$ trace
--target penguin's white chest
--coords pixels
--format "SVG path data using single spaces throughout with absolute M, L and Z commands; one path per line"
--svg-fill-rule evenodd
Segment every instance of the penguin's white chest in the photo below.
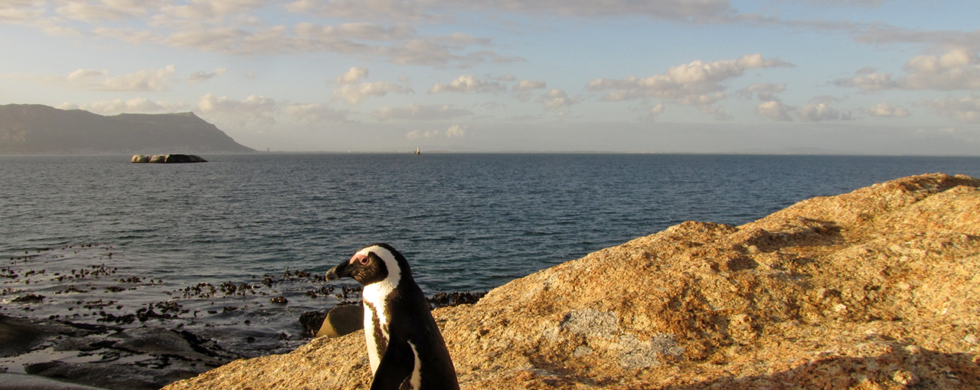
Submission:
M 363 287 L 362 296 L 364 303 L 364 324 L 366 344 L 368 351 L 372 373 L 376 373 L 384 352 L 381 348 L 382 345 L 387 346 L 389 338 L 389 327 L 390 319 L 387 314 L 387 297 L 394 290 L 396 286 L 386 280 Z M 379 337 L 384 339 L 379 340 Z

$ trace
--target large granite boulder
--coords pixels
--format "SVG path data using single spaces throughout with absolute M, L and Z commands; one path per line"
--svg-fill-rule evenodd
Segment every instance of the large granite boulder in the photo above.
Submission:
M 596 388 L 637 389 L 885 388 L 980 389 L 980 179 L 933 174 L 899 179 L 838 196 L 809 199 L 742 227 L 691 221 L 533 274 L 492 290 L 476 304 L 437 309 L 433 313 L 445 337 L 463 389 L 551 389 Z M 319 337 L 291 353 L 237 361 L 165 387 L 171 389 L 248 388 L 277 389 L 316 388 L 347 389 L 366 388 L 372 380 L 362 332 L 337 338 Z

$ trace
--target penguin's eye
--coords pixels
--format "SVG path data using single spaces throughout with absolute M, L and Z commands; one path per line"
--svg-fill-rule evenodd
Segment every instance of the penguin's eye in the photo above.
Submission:
M 367 265 L 370 261 L 370 260 L 369 256 L 364 256 L 362 257 L 361 257 L 357 260 L 363 265 Z

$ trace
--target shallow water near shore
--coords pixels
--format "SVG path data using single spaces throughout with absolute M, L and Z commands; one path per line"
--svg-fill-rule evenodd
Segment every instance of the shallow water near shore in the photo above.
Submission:
M 838 194 L 907 175 L 937 172 L 980 177 L 980 158 L 903 157 L 523 154 L 252 154 L 248 155 L 203 155 L 210 163 L 181 165 L 131 164 L 128 156 L 0 156 L 0 314 L 127 327 L 146 325 L 185 330 L 217 340 L 222 347 L 248 357 L 286 352 L 305 342 L 298 320 L 303 311 L 326 310 L 342 301 L 343 282 L 323 282 L 323 273 L 369 243 L 388 242 L 403 252 L 412 264 L 415 277 L 425 292 L 485 291 L 536 271 L 689 220 L 736 224 L 748 223 L 806 198 Z M 288 303 L 272 303 L 274 297 L 284 297 Z

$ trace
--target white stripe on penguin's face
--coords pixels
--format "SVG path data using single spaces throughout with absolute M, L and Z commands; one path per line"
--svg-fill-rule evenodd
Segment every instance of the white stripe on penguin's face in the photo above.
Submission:
M 362 295 L 363 299 L 376 305 L 379 309 L 379 316 L 385 315 L 378 305 L 384 305 L 384 298 L 394 290 L 398 285 L 400 281 L 402 273 L 397 261 L 392 253 L 386 249 L 380 246 L 372 246 L 361 250 L 357 255 L 367 256 L 369 253 L 373 253 L 385 263 L 388 273 L 387 277 L 383 280 L 368 285 L 364 287 Z M 382 318 L 382 323 L 387 324 L 386 320 Z

